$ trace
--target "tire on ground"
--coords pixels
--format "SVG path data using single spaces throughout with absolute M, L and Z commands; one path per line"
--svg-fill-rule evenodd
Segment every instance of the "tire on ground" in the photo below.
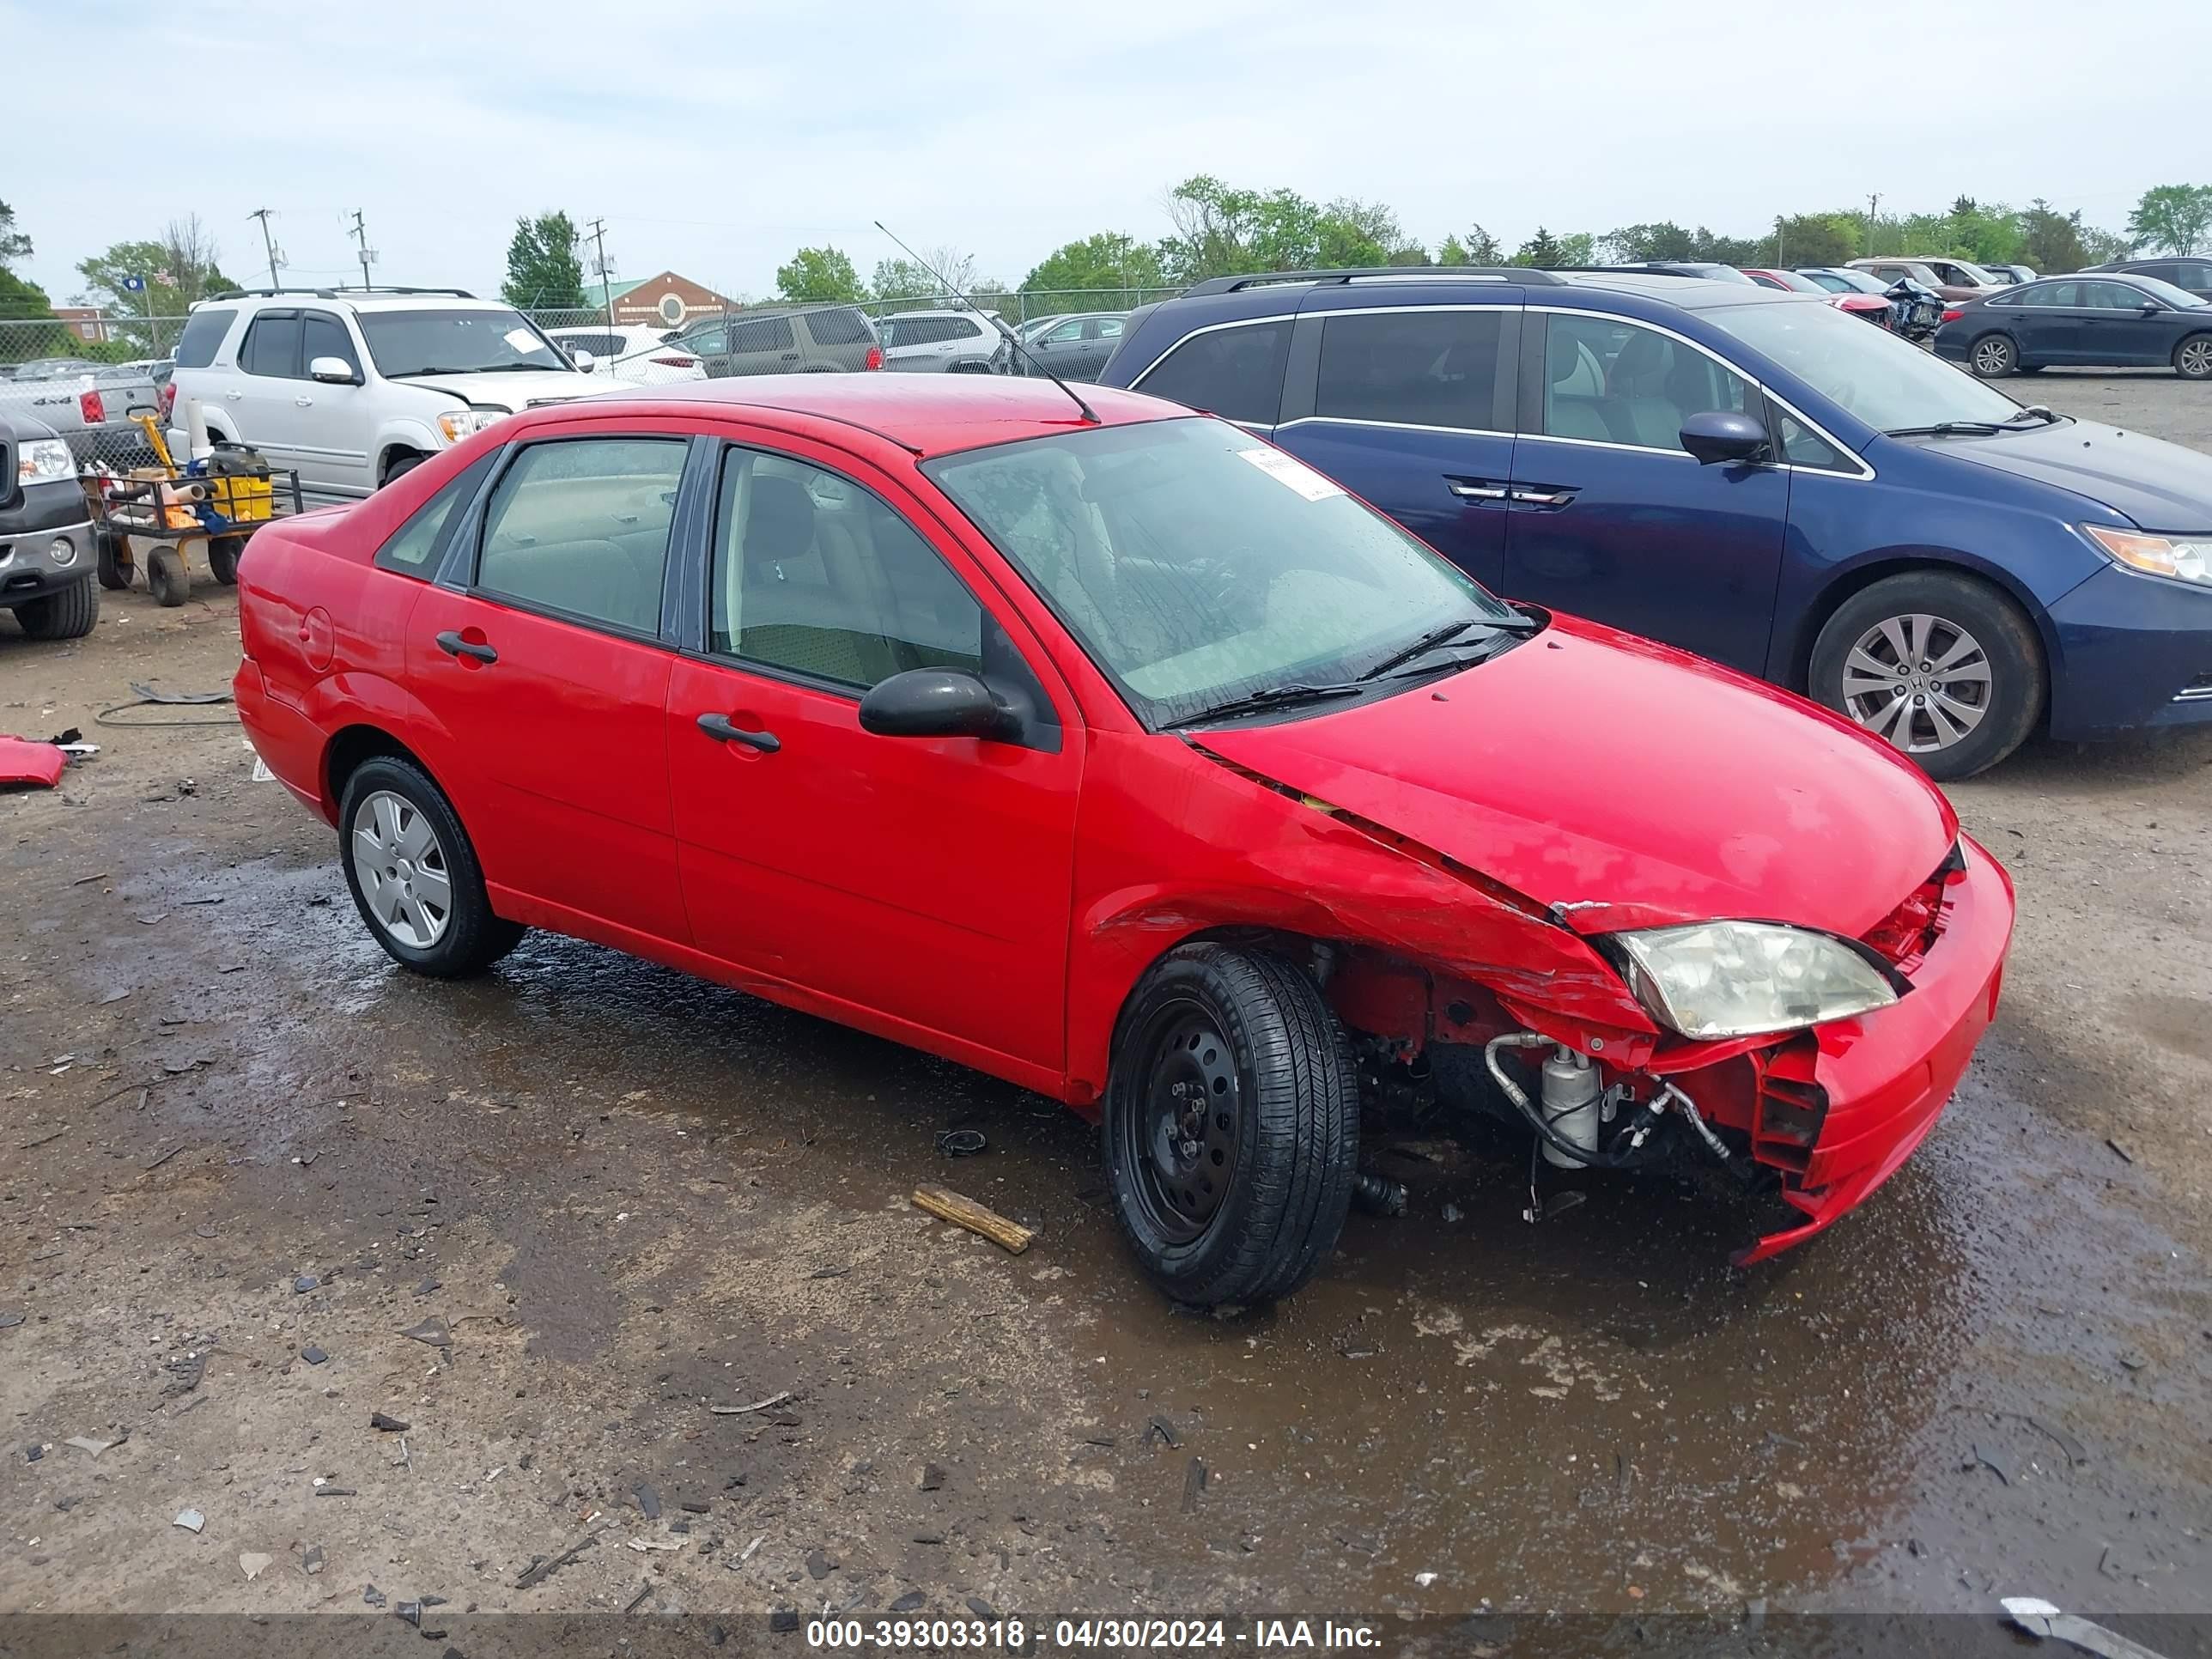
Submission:
M 1358 1111 L 1356 1070 L 1343 1029 L 1310 977 L 1281 957 L 1201 941 L 1177 947 L 1152 968 L 1130 1000 L 1118 1032 L 1105 1108 L 1107 1162 L 1117 1220 L 1138 1262 L 1172 1297 L 1192 1305 L 1262 1302 L 1287 1295 L 1310 1279 L 1335 1245 L 1346 1213 L 1357 1163 Z M 1194 1011 L 1212 1021 L 1225 1041 L 1237 1081 L 1234 1161 L 1218 1206 L 1195 1237 L 1179 1240 L 1157 1219 L 1157 1200 L 1146 1197 L 1147 1109 L 1162 1056 L 1154 1040 L 1163 1021 Z
M 25 634 L 34 640 L 53 641 L 79 638 L 89 634 L 96 623 L 100 611 L 100 590 L 89 573 L 82 579 L 61 590 L 15 605 L 15 616 Z
M 1857 641 L 1884 619 L 1921 613 L 1962 626 L 1982 647 L 1991 672 L 1990 707 L 1978 726 L 1951 747 L 1909 756 L 1940 782 L 1960 780 L 1983 771 L 2011 754 L 2033 731 L 2044 709 L 2048 687 L 2041 643 L 2033 625 L 2014 603 L 1985 580 L 1952 571 L 1923 568 L 1882 579 L 1846 599 L 1824 624 L 1811 653 L 1808 693 L 1815 700 L 1850 718 L 1843 694 L 1844 661 Z
M 338 819 L 340 860 L 356 906 L 373 936 L 394 960 L 410 969 L 432 977 L 464 977 L 483 971 L 514 949 L 526 930 L 520 925 L 496 915 L 491 908 L 474 849 L 446 796 L 423 770 L 410 759 L 380 754 L 360 763 L 346 779 L 342 788 Z M 355 815 L 362 799 L 379 789 L 402 797 L 428 820 L 445 855 L 452 904 L 446 931 L 428 948 L 411 946 L 392 936 L 372 913 L 356 864 Z

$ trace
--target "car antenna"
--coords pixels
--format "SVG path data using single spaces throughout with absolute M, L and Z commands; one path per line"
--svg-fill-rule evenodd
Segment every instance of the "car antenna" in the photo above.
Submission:
M 878 219 L 874 226 L 904 252 L 920 268 L 939 283 L 941 290 L 975 314 L 994 324 L 1010 347 L 1072 400 L 1086 424 L 1103 425 L 1099 416 L 1073 388 L 1036 358 L 996 313 L 985 311 L 951 285 L 945 278 Z

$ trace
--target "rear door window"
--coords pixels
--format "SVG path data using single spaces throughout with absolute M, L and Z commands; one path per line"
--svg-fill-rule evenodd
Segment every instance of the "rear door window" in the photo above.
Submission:
M 689 447 L 682 439 L 608 438 L 538 443 L 525 449 L 501 479 L 488 507 L 474 586 L 489 595 L 635 634 L 657 635 L 661 614 L 663 580 L 674 501 Z
M 237 313 L 234 308 L 202 308 L 193 311 L 184 327 L 174 352 L 174 361 L 178 368 L 198 368 L 210 365 Z
M 1495 307 L 1475 310 L 1432 309 L 1412 312 L 1353 312 L 1328 314 L 1323 327 L 1314 411 L 1320 416 L 1471 429 L 1493 429 L 1504 312 Z
M 866 342 L 869 337 L 868 325 L 862 313 L 848 307 L 836 307 L 807 313 L 805 321 L 807 331 L 816 343 L 825 346 L 855 344 Z
M 1291 324 L 1285 319 L 1265 323 L 1215 328 L 1188 336 L 1136 382 L 1135 389 L 1235 421 L 1272 425 L 1279 412 Z
M 735 356 L 756 352 L 782 351 L 795 349 L 796 340 L 791 321 L 787 317 L 773 317 L 735 325 L 732 328 L 730 349 Z
M 301 318 L 298 311 L 264 312 L 252 322 L 240 351 L 240 366 L 246 374 L 262 376 L 292 379 L 300 377 Z

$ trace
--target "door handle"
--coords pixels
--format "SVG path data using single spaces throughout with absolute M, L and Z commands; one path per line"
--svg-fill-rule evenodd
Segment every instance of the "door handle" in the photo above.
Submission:
M 795 350 L 781 354 L 780 361 L 791 362 L 799 360 L 801 354 Z
M 1562 507 L 1571 503 L 1576 492 L 1570 489 L 1557 490 L 1515 488 L 1509 492 L 1510 499 L 1515 502 L 1536 506 Z
M 497 650 L 488 643 L 467 641 L 459 631 L 448 630 L 438 633 L 434 642 L 446 653 L 457 658 L 468 658 L 486 664 L 496 663 L 498 657 Z
M 773 733 L 766 731 L 748 731 L 738 727 L 726 715 L 715 712 L 698 715 L 696 724 L 700 730 L 714 739 L 721 742 L 733 742 L 760 751 L 772 753 L 781 750 L 780 739 Z
M 1448 477 L 1446 480 L 1450 493 L 1463 499 L 1489 501 L 1501 501 L 1508 499 L 1509 490 L 1504 486 L 1472 480 Z
M 233 400 L 240 399 L 242 396 L 242 392 L 236 388 L 227 388 L 224 394 L 227 399 Z
M 312 407 L 313 400 L 310 398 L 306 396 L 299 396 L 295 398 L 295 406 L 302 408 Z

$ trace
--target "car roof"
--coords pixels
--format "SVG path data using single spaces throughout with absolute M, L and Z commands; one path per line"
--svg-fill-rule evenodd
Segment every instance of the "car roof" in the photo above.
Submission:
M 532 425 L 603 417 L 613 410 L 744 415 L 750 411 L 809 416 L 868 431 L 923 458 L 986 446 L 1081 429 L 1085 425 L 1067 393 L 1047 379 L 972 375 L 914 375 L 859 373 L 730 378 L 692 382 L 633 393 L 610 393 L 532 411 Z M 1115 426 L 1188 416 L 1191 411 L 1153 398 L 1105 386 L 1085 386 L 1082 397 L 1103 425 Z
M 1747 303 L 1787 302 L 1811 299 L 1808 295 L 1730 281 L 1656 272 L 1624 270 L 1616 272 L 1595 270 L 1557 273 L 1571 286 L 1615 292 L 1663 301 L 1683 308 L 1693 310 Z

